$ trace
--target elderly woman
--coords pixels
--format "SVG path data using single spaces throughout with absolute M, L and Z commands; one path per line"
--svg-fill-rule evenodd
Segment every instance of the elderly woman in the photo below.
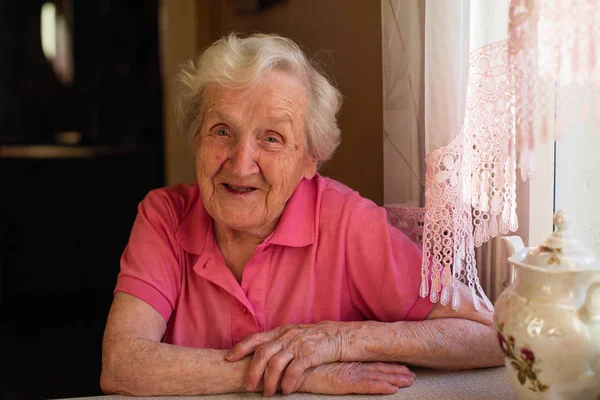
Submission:
M 352 393 L 392 393 L 412 383 L 415 375 L 402 364 L 441 368 L 469 368 L 501 365 L 503 360 L 495 339 L 490 313 L 476 311 L 469 303 L 456 312 L 419 296 L 421 254 L 419 248 L 400 232 L 386 223 L 385 210 L 338 182 L 318 175 L 318 167 L 331 157 L 341 139 L 336 119 L 342 95 L 318 72 L 294 42 L 278 36 L 257 34 L 244 38 L 232 34 L 216 42 L 180 74 L 179 118 L 182 130 L 190 136 L 196 156 L 197 184 L 168 187 L 150 192 L 142 202 L 124 254 L 104 337 L 101 385 L 105 392 L 147 395 L 223 393 L 238 391 L 262 391 L 266 395 L 298 391 L 333 394 Z

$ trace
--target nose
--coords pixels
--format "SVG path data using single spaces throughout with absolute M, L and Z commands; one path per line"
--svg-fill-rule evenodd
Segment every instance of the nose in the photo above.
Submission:
M 242 178 L 255 174 L 259 172 L 259 167 L 257 163 L 257 159 L 258 153 L 256 144 L 252 140 L 251 138 L 240 138 L 232 147 L 229 158 L 226 163 L 226 165 L 230 173 L 234 176 Z

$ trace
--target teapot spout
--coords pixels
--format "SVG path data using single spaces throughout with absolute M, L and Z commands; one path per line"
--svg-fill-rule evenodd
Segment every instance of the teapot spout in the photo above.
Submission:
M 506 243 L 508 250 L 510 256 L 514 255 L 517 252 L 521 250 L 525 247 L 523 242 L 521 238 L 518 236 L 505 236 L 501 238 Z

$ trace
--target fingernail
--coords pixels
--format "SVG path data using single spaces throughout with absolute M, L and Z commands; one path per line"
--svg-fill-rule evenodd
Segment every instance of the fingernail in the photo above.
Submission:
M 416 373 L 412 372 L 411 371 L 411 375 L 414 379 L 416 377 Z

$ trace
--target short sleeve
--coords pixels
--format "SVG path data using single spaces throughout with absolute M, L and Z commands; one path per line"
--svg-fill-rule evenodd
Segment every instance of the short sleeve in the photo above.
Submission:
M 424 320 L 434 305 L 429 299 L 420 297 L 422 253 L 420 247 L 399 230 L 387 223 L 386 210 L 365 199 L 361 199 L 352 213 L 347 227 L 347 268 L 350 296 L 354 306 L 358 308 L 366 319 L 387 322 L 407 320 Z
M 149 304 L 159 312 L 167 323 L 174 309 L 181 284 L 181 267 L 178 255 L 179 249 L 175 236 L 178 223 L 175 210 L 165 195 L 157 190 L 149 193 L 143 201 L 139 204 L 138 211 L 128 242 L 120 261 L 120 272 L 118 276 L 115 292 L 123 292 L 135 296 Z

